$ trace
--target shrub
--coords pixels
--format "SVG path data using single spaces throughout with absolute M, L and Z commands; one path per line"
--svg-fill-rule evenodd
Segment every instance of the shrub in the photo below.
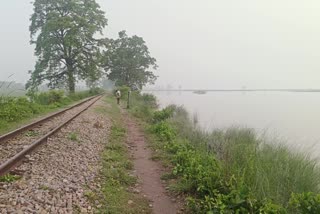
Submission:
M 142 119 L 146 121 L 151 121 L 155 107 L 156 103 L 156 99 L 155 96 L 149 94 L 145 94 L 141 95 L 138 91 L 135 91 L 131 93 L 130 103 L 131 109 L 130 111 L 137 117 Z
M 295 213 L 299 213 L 303 214 L 305 213 L 312 214 L 319 214 L 320 212 L 320 194 L 317 194 L 310 192 L 306 193 L 298 194 L 292 194 L 292 196 L 290 200 L 290 204 L 293 208 Z
M 27 99 L 23 97 L 15 98 L 11 97 L 7 97 L 7 98 L 1 100 L 0 119 L 4 124 L 8 122 L 15 122 L 31 116 L 34 114 L 41 112 L 43 110 L 42 106 L 39 105 L 31 102 L 27 100 Z
M 89 91 L 89 94 L 94 95 L 101 94 L 105 91 L 104 90 L 98 87 L 93 87 L 95 88 L 91 88 Z
M 148 106 L 152 109 L 154 109 L 158 107 L 157 100 L 155 96 L 154 95 L 145 93 L 146 94 L 143 94 L 142 93 L 141 98 L 143 102 L 143 104 Z
M 43 92 L 34 95 L 34 101 L 39 104 L 44 105 L 49 105 L 57 103 L 61 103 L 64 97 L 64 91 L 60 90 L 51 90 L 47 92 Z
M 157 123 L 163 121 L 172 117 L 174 112 L 174 106 L 169 106 L 159 111 L 154 112 L 153 119 L 152 118 L 153 123 Z
M 169 123 L 163 121 L 156 124 L 155 124 L 151 127 L 151 131 L 157 135 L 161 140 L 166 141 L 171 141 L 175 138 L 176 134 L 174 130 L 169 124 Z

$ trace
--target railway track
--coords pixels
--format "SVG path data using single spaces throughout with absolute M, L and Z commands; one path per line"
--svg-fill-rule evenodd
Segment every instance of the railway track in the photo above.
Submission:
M 39 146 L 43 143 L 47 141 L 47 139 L 69 123 L 71 121 L 85 111 L 103 96 L 99 95 L 84 100 L 68 108 L 55 113 L 50 115 L 35 122 L 29 124 L 11 132 L 4 135 L 0 136 L 0 177 L 8 173 L 17 166 L 21 163 L 25 156 L 31 153 Z

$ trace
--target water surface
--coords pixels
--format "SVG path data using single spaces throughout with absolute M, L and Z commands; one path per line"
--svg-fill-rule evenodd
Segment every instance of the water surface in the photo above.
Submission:
M 183 105 L 189 112 L 198 116 L 200 125 L 206 129 L 210 129 L 217 128 L 222 129 L 234 126 L 253 128 L 260 134 L 265 134 L 270 137 L 279 139 L 284 141 L 292 147 L 302 150 L 307 150 L 320 157 L 320 93 L 311 92 L 307 93 L 297 92 L 211 92 L 201 95 L 190 92 L 151 92 L 158 97 L 159 102 L 162 107 L 171 104 Z

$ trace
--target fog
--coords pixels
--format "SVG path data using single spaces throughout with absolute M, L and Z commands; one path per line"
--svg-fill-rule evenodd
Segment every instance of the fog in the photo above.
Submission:
M 319 54 L 320 46 L 320 12 L 320 2 L 315 0 L 304 1 L 298 0 L 270 0 L 266 1 L 246 0 L 227 0 L 223 1 L 211 0 L 156 0 L 97 0 L 106 13 L 109 23 L 105 31 L 105 35 L 111 37 L 116 36 L 118 31 L 125 29 L 129 35 L 135 34 L 144 38 L 148 45 L 151 53 L 158 61 L 159 68 L 156 73 L 159 77 L 157 85 L 180 85 L 184 88 L 239 88 L 243 86 L 250 88 L 319 88 L 320 72 Z M 11 0 L 2 2 L 0 9 L 1 42 L 0 55 L 0 80 L 7 80 L 10 75 L 15 74 L 8 79 L 24 83 L 29 77 L 27 71 L 33 69 L 35 58 L 33 54 L 33 47 L 29 43 L 29 18 L 32 12 L 32 6 L 29 1 Z

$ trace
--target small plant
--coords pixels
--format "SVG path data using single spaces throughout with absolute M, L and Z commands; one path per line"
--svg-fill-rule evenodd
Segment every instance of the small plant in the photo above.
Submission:
M 93 201 L 94 201 L 95 197 L 96 199 L 96 194 L 93 192 L 89 190 L 88 190 L 84 192 L 84 196 L 88 198 L 88 200 Z
M 69 140 L 79 142 L 79 140 L 77 134 L 75 132 L 71 132 L 70 134 L 69 132 L 68 138 Z
M 46 191 L 53 191 L 55 190 L 46 185 L 41 185 L 40 184 L 39 189 Z
M 21 176 L 9 174 L 7 174 L 3 176 L 0 176 L 0 182 L 10 183 L 20 179 L 21 177 Z
M 33 130 L 31 130 L 27 132 L 26 131 L 25 136 L 30 137 L 34 137 L 39 135 L 39 133 Z

